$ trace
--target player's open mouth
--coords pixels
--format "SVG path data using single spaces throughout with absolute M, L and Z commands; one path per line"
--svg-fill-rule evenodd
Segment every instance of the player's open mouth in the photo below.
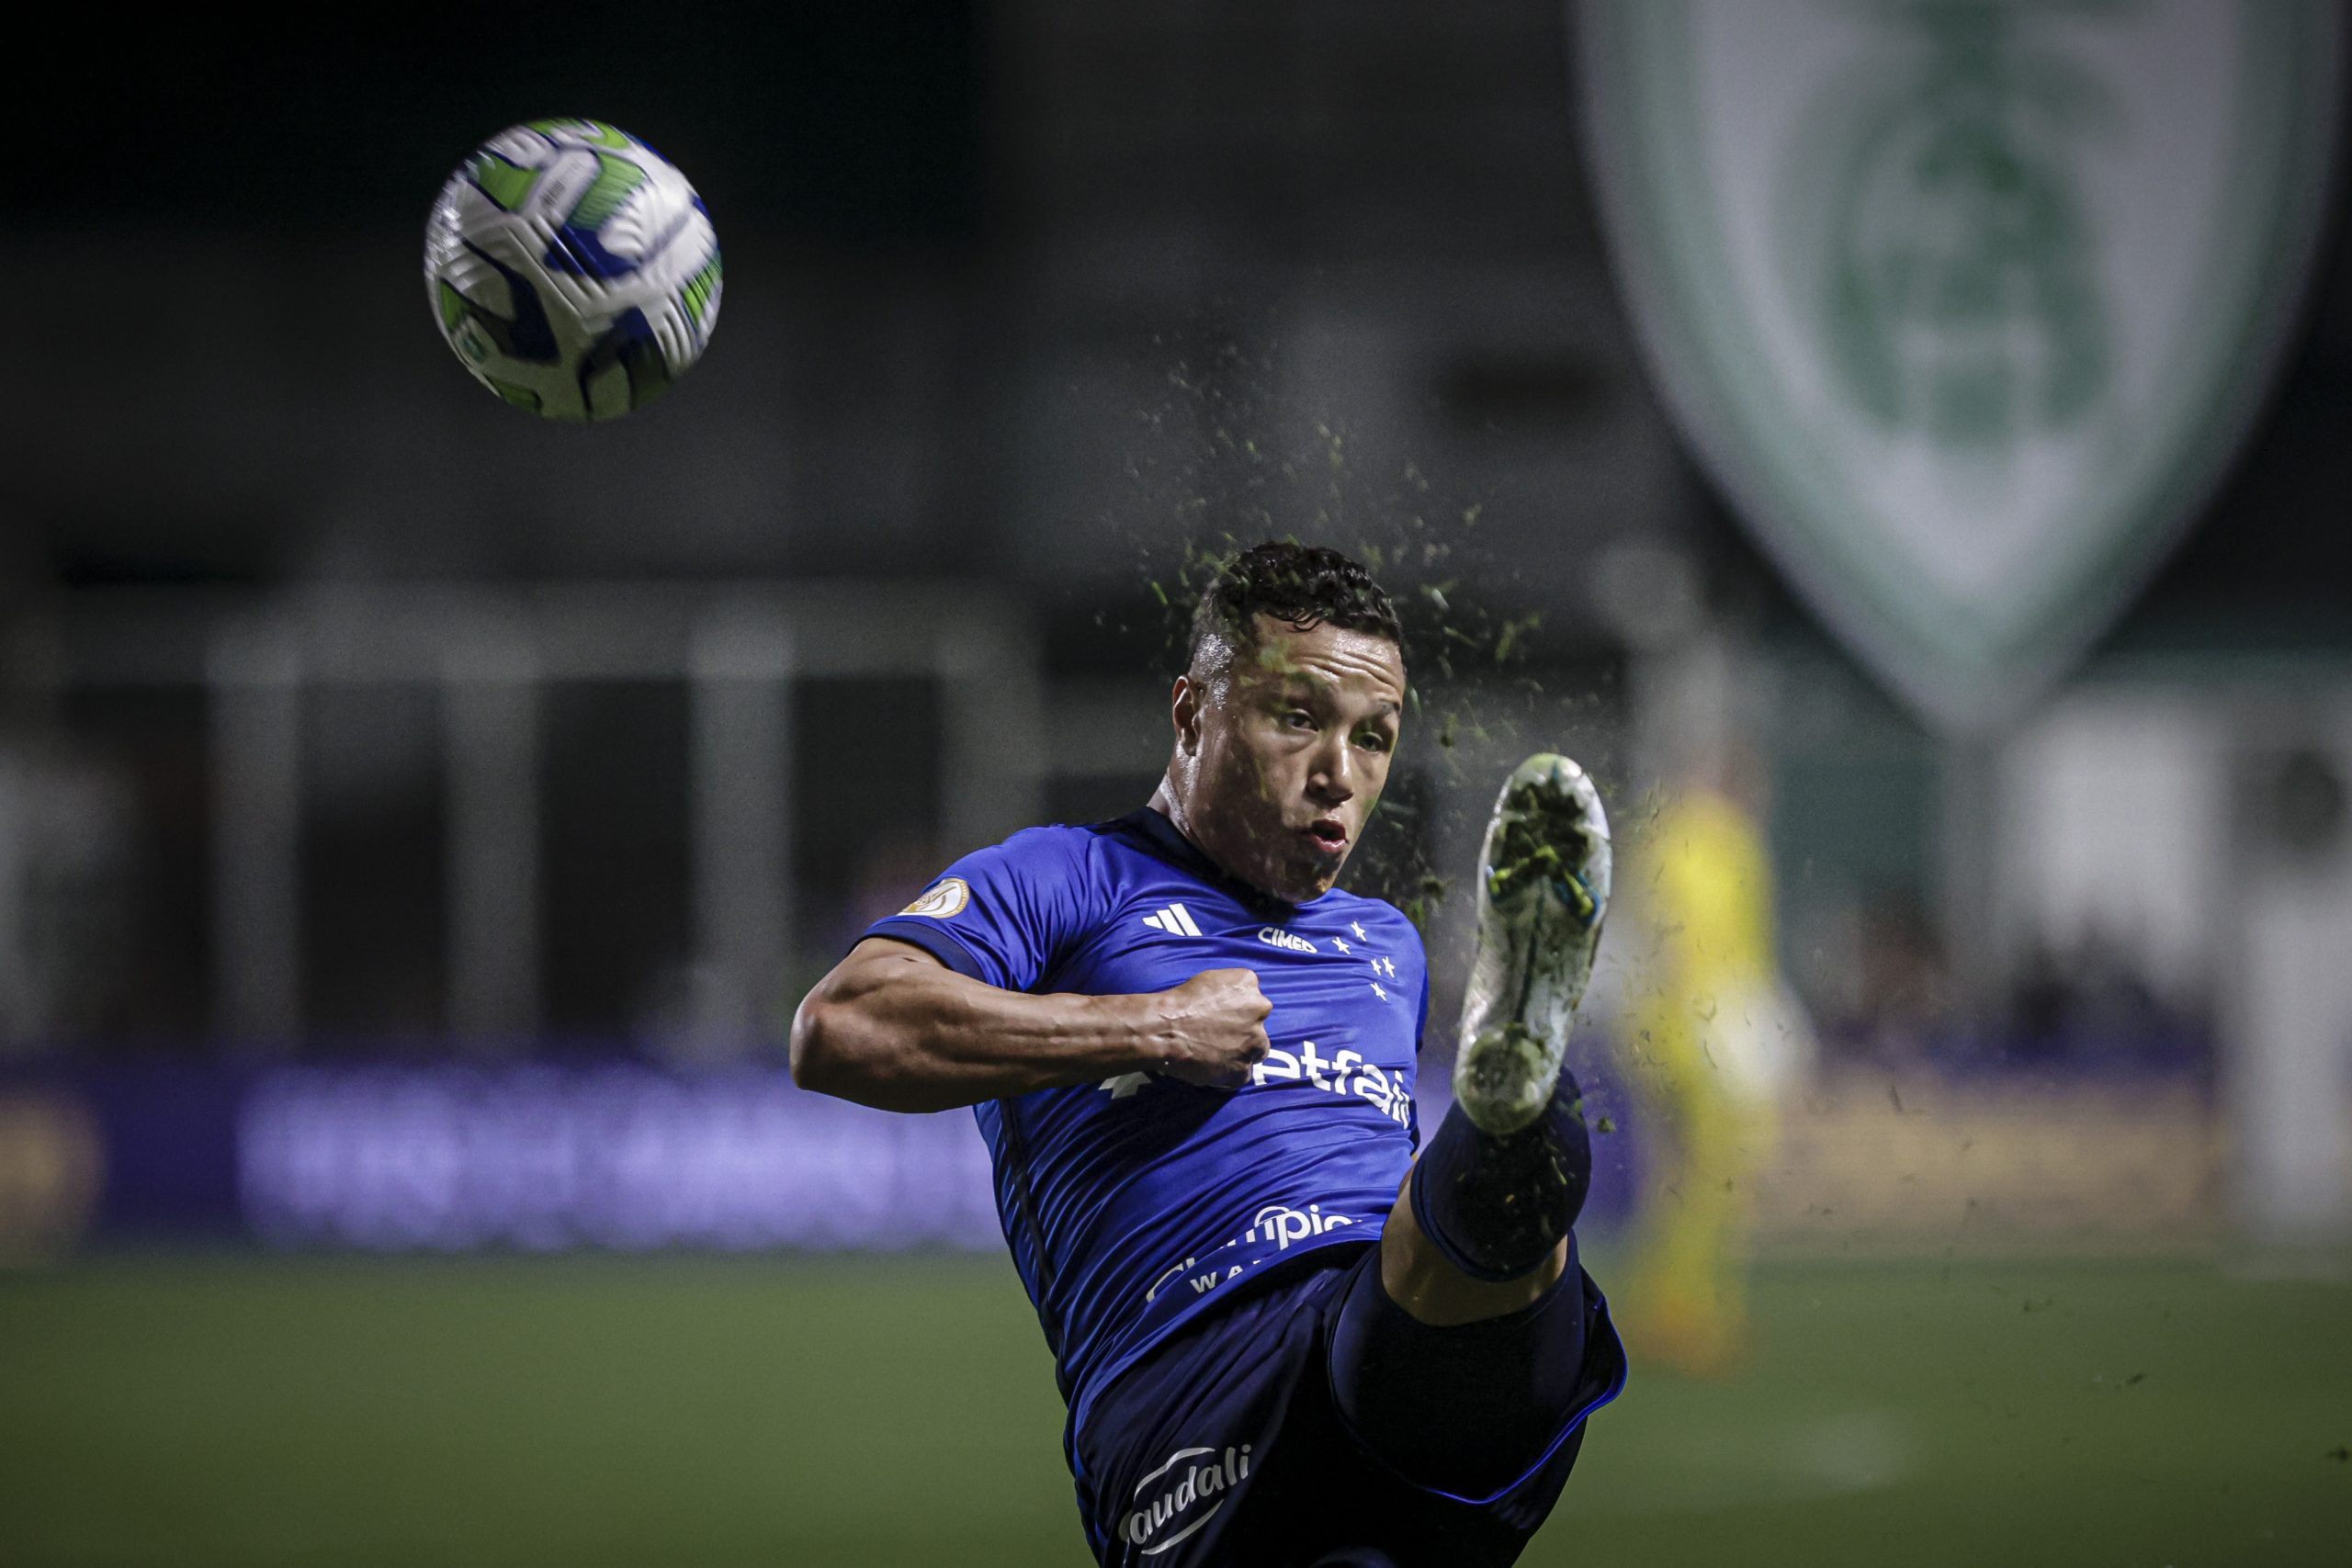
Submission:
M 1335 854 L 1345 851 L 1348 843 L 1348 834 L 1344 826 L 1335 818 L 1323 818 L 1310 824 L 1306 830 L 1308 836 L 1325 852 Z

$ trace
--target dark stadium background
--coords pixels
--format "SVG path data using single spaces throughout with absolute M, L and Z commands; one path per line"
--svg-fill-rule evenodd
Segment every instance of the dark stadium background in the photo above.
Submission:
M 775 1093 L 782 1020 L 844 939 L 1025 804 L 1062 820 L 1117 813 L 1148 792 L 1171 610 L 1225 533 L 1261 525 L 1383 551 L 1405 589 L 1457 581 L 1438 619 L 1488 652 L 1513 624 L 1513 722 L 1459 779 L 1425 746 L 1365 877 L 1401 898 L 1456 865 L 1501 751 L 1524 737 L 1624 770 L 1642 607 L 1610 602 L 1602 562 L 1645 548 L 1687 565 L 1705 608 L 1812 694 L 1772 827 L 1789 928 L 1836 905 L 1924 922 L 1950 959 L 1936 1004 L 1951 1070 L 2071 1108 L 2101 1045 L 1956 917 L 1926 845 L 1946 752 L 1796 600 L 1685 450 L 1650 383 L 1601 243 L 1558 7 L 1512 3 L 1001 4 L 40 15 L 18 34 L 0 173 L 0 753 L 104 781 L 106 849 L 44 894 L 40 1002 L 0 1007 L 0 1562 L 1080 1562 L 1046 1353 L 1010 1269 L 962 1216 L 872 1258 L 806 1236 L 750 1247 L 352 1248 L 241 1223 L 229 1145 L 241 1093 L 283 1068 L 636 1070 Z M 1758 1269 L 1755 1348 L 1728 1382 L 1646 1375 L 1606 1415 L 1532 1562 L 2321 1562 L 2352 1533 L 2352 1335 L 2340 1244 L 2287 1269 L 2250 1269 L 2204 1176 L 2177 1232 L 1976 1235 L 1938 1220 L 1867 1235 L 1826 1213 L 1778 1232 Z M 433 682 L 394 675 L 303 689 L 292 1002 L 240 1002 L 227 964 L 208 638 L 256 608 L 387 625 L 454 593 L 684 621 L 750 586 L 831 629 L 837 671 L 795 687 L 777 950 L 731 971 L 698 925 L 694 701 L 681 671 L 549 686 L 537 717 L 537 935 L 514 1027 L 469 1031 L 451 995 L 453 829 Z M 544 114 L 595 115 L 645 136 L 693 178 L 718 224 L 729 288 L 710 356 L 664 401 L 610 428 L 546 426 L 496 405 L 450 362 L 420 289 L 419 230 L 434 189 L 481 137 Z M 2222 487 L 2090 660 L 2352 654 L 2352 257 L 2339 190 L 2275 389 Z M 974 608 L 1032 682 L 1042 777 L 954 815 L 946 676 L 889 664 L 888 645 Z M 2151 1097 L 2209 1128 L 2225 1046 L 2194 1006 L 2141 1023 L 2117 1126 Z M 1870 1018 L 1826 1019 L 1824 1049 L 1905 1109 Z M 1639 1159 L 1636 1126 L 1598 1199 L 1603 1251 Z

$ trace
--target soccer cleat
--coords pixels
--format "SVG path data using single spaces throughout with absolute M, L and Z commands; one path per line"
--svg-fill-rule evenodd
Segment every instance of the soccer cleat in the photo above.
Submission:
M 1585 992 L 1610 895 L 1611 851 L 1606 817 L 1591 780 L 1576 762 L 1546 752 L 1524 761 L 1505 781 L 1481 849 L 1476 945 L 1466 990 L 1452 1089 L 1476 1126 L 1494 1136 L 1514 1133 L 1536 1122 L 1550 1101 L 1562 1067 L 1576 1008 Z

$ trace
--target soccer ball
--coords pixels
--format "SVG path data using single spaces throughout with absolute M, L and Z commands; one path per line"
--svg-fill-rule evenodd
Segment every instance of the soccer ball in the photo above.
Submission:
M 542 119 L 512 128 L 487 141 L 453 175 L 435 201 L 427 223 L 424 271 L 435 316 L 449 344 L 472 376 L 509 403 L 553 420 L 583 421 L 616 418 L 654 399 L 698 360 L 717 322 L 721 295 L 721 265 L 715 231 L 704 205 L 682 173 L 645 144 L 607 123 L 586 119 Z

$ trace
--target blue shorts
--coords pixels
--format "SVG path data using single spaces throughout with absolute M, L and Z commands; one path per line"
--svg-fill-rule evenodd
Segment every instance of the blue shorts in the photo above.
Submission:
M 1391 1314 L 1408 1333 L 1457 1335 L 1412 1325 L 1385 1295 L 1375 1247 L 1326 1248 L 1174 1336 L 1095 1397 L 1069 1451 L 1089 1540 L 1104 1568 L 1216 1564 L 1220 1568 L 1484 1568 L 1512 1563 L 1555 1505 L 1580 1448 L 1585 1417 L 1622 1389 L 1626 1362 L 1600 1291 L 1578 1266 L 1535 1306 L 1478 1326 L 1468 1345 L 1505 1371 L 1468 1409 L 1454 1380 L 1397 1375 L 1359 1364 L 1368 1341 L 1361 1324 Z M 1442 1434 L 1442 1457 L 1356 1426 L 1342 1408 L 1380 1410 L 1390 1433 Z M 1553 1409 L 1500 1410 L 1536 1381 L 1549 1382 Z M 1530 1381 L 1509 1370 L 1538 1356 L 1561 1375 Z

